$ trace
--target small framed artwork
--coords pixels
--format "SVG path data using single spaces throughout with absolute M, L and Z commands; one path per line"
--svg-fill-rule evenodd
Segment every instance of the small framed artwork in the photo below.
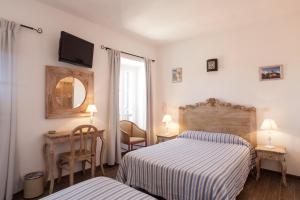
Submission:
M 216 71 L 218 71 L 218 60 L 216 59 L 210 59 L 208 60 L 207 61 L 207 72 Z
M 270 80 L 278 80 L 283 79 L 283 65 L 274 65 L 270 66 L 263 66 L 259 68 L 259 73 L 260 79 L 261 81 Z
M 172 71 L 172 81 L 173 83 L 177 83 L 182 82 L 182 68 L 173 68 Z

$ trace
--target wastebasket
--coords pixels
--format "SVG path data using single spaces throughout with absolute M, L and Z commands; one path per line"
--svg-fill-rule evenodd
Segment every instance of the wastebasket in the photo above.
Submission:
M 34 198 L 40 196 L 44 193 L 44 173 L 42 172 L 31 172 L 33 173 L 26 174 L 24 177 L 24 198 L 28 199 L 30 198 Z

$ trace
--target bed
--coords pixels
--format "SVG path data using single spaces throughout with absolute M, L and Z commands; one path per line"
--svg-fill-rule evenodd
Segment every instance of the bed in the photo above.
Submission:
M 90 179 L 74 185 L 65 189 L 50 195 L 42 199 L 43 200 L 83 200 L 87 199 L 102 200 L 154 200 L 156 199 L 151 196 L 136 190 L 126 185 L 122 184 L 117 181 L 110 178 L 104 177 L 95 177 L 97 178 Z
M 128 185 L 146 190 L 150 193 L 168 199 L 177 200 L 196 200 L 200 199 L 207 200 L 228 200 L 235 199 L 242 190 L 245 182 L 250 171 L 253 166 L 255 154 L 252 147 L 256 145 L 256 111 L 254 107 L 248 107 L 222 102 L 215 99 L 210 99 L 205 102 L 179 108 L 179 115 L 180 129 L 182 133 L 177 139 L 131 152 L 125 155 L 119 168 L 117 176 L 117 180 Z

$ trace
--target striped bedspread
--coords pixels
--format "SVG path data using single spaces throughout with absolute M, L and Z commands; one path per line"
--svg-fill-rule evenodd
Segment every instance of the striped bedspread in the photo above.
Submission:
M 152 197 L 144 193 L 138 191 L 126 185 L 122 184 L 115 180 L 105 177 L 97 177 L 77 184 L 65 189 L 55 193 L 42 199 L 43 200 L 101 200 L 156 200 Z
M 251 154 L 251 145 L 240 137 L 228 134 L 215 134 L 202 132 L 190 131 L 183 134 L 177 139 L 166 142 L 131 152 L 124 156 L 117 175 L 117 180 L 128 185 L 144 189 L 150 193 L 164 198 L 170 200 L 232 200 L 241 192 L 251 167 L 251 162 L 253 154 Z

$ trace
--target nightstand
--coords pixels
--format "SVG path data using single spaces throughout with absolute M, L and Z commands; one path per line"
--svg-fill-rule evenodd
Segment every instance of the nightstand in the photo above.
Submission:
M 174 139 L 179 135 L 175 134 L 162 135 L 159 134 L 158 133 L 157 138 L 156 144 L 157 144 L 161 142 L 166 141 L 173 139 Z
M 256 163 L 257 175 L 256 179 L 257 181 L 260 177 L 261 160 L 264 159 L 272 160 L 280 162 L 281 166 L 282 178 L 283 183 L 286 187 L 287 183 L 286 180 L 286 174 L 287 168 L 285 156 L 286 154 L 286 149 L 283 147 L 279 147 L 277 146 L 273 148 L 268 148 L 262 145 L 258 145 L 255 149 L 257 153 Z

